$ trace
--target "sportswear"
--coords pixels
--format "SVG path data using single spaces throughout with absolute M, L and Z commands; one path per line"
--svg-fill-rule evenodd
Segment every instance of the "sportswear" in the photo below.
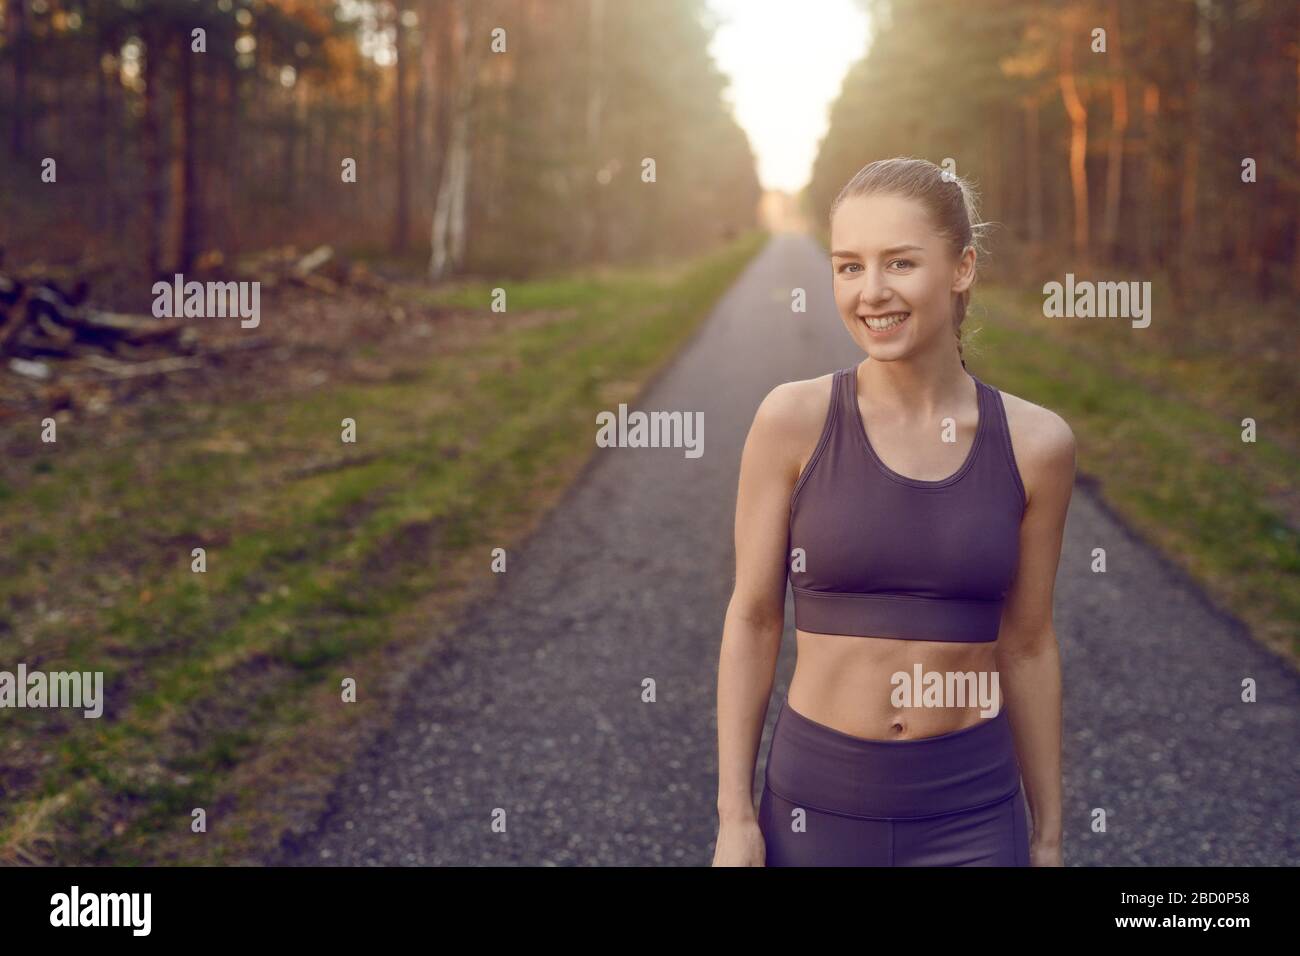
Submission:
M 898 474 L 884 464 L 868 439 L 857 402 L 857 365 L 834 372 L 829 407 L 820 438 L 791 495 L 787 553 L 802 548 L 789 575 L 794 598 L 796 628 L 808 632 L 932 641 L 989 642 L 997 639 L 1003 603 L 1015 577 L 1019 556 L 1019 530 L 1027 500 L 1014 455 L 1002 394 L 975 377 L 979 413 L 975 438 L 962 466 L 942 480 L 920 480 Z
M 797 713 L 783 698 L 772 739 L 758 815 L 768 866 L 1029 866 L 1029 816 L 1006 708 L 972 726 L 937 736 L 907 740 L 883 741 L 854 737 Z

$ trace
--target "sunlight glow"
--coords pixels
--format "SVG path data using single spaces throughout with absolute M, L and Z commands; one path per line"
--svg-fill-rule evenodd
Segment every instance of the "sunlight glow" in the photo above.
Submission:
M 837 96 L 846 71 L 867 51 L 868 17 L 853 0 L 708 0 L 709 6 L 720 20 L 710 51 L 720 70 L 732 80 L 727 92 L 738 122 L 746 131 L 758 161 L 760 179 L 764 188 L 797 192 L 808 182 L 820 139 L 826 131 L 828 106 Z

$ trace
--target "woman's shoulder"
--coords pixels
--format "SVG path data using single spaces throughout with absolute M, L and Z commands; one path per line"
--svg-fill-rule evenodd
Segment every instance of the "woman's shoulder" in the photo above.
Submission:
M 1072 483 L 1075 464 L 1076 439 L 1068 423 L 1055 411 L 1000 389 L 1014 453 L 1027 492 L 1032 496 L 1031 487 L 1057 476 Z
M 770 427 L 797 434 L 813 429 L 819 433 L 830 409 L 834 380 L 838 372 L 832 371 L 810 379 L 796 380 L 781 383 L 771 388 L 760 404 L 756 418 L 762 417 Z
M 772 387 L 763 399 L 755 414 L 751 435 L 786 462 L 802 467 L 819 441 L 830 411 L 836 372 L 832 371 L 809 379 L 788 381 Z

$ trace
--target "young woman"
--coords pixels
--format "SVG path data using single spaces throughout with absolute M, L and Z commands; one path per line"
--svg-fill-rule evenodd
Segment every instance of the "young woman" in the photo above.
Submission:
M 833 289 L 840 319 L 868 358 L 844 370 L 774 387 L 757 410 L 742 457 L 735 521 L 736 579 L 725 621 L 718 680 L 719 818 L 715 865 L 1061 865 L 1060 666 L 1052 618 L 1053 590 L 1074 474 L 1074 435 L 1058 414 L 989 386 L 965 371 L 960 332 L 975 275 L 977 214 L 971 187 L 926 161 L 902 158 L 870 163 L 846 185 L 831 207 Z M 752 803 L 753 773 L 782 637 L 787 577 L 793 585 L 797 649 L 796 669 L 775 726 L 759 808 Z

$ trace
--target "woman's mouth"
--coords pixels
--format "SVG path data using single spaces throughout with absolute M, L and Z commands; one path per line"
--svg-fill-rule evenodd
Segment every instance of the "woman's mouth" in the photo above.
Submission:
M 910 316 L 911 312 L 897 312 L 878 317 L 861 317 L 863 322 L 872 333 L 877 335 L 888 334 L 901 325 Z

